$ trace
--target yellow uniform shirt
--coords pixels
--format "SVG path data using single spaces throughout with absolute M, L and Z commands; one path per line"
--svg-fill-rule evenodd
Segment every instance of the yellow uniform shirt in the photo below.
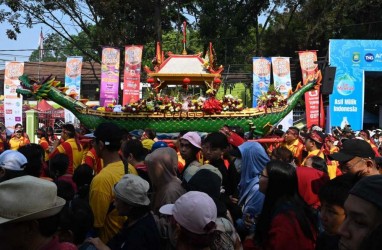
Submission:
M 89 202 L 94 215 L 94 227 L 99 229 L 99 236 L 102 241 L 106 243 L 119 232 L 126 220 L 126 217 L 120 216 L 115 208 L 109 211 L 114 198 L 113 193 L 113 187 L 125 174 L 124 165 L 122 161 L 118 161 L 107 165 L 102 169 L 98 175 L 96 175 L 92 181 L 90 188 Z M 129 169 L 129 174 L 137 174 L 136 170 L 130 164 Z

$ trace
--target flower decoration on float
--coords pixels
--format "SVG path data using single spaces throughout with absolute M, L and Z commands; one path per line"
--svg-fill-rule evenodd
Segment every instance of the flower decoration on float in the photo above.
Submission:
M 267 108 L 279 108 L 284 106 L 288 103 L 286 99 L 281 92 L 272 85 L 271 84 L 268 91 L 267 92 L 263 92 L 258 96 L 258 100 L 257 103 L 259 108 L 263 108 L 267 113 Z

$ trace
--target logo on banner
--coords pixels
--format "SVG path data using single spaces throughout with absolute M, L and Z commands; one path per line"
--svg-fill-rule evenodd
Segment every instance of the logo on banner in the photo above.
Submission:
M 114 65 L 119 64 L 119 50 L 117 50 L 113 48 L 104 48 L 102 52 L 102 63 L 109 65 Z
M 5 77 L 10 79 L 13 80 L 18 80 L 18 77 L 22 75 L 23 73 L 23 64 L 16 62 L 10 62 L 5 69 Z
M 289 60 L 286 60 L 282 58 L 277 58 L 272 61 L 273 72 L 279 76 L 279 77 L 283 77 L 289 74 L 291 72 L 289 71 L 290 67 Z
M 74 58 L 67 62 L 66 73 L 66 75 L 70 77 L 76 77 L 80 75 L 81 73 L 82 61 L 80 59 Z
M 371 53 L 366 53 L 364 57 L 366 62 L 370 62 L 374 61 L 374 55 Z
M 352 78 L 352 77 L 347 74 L 346 74 L 339 78 L 339 82 L 336 88 L 339 94 L 346 96 L 350 95 L 354 92 L 355 88 L 354 82 Z
M 359 63 L 360 61 L 360 52 L 353 52 L 352 61 L 354 63 Z
M 261 58 L 259 58 L 253 62 L 253 70 L 254 74 L 258 75 L 260 77 L 265 77 L 269 75 L 271 70 L 270 63 L 267 59 Z
M 314 70 L 319 66 L 313 62 L 315 62 L 317 61 L 317 57 L 316 53 L 310 52 L 304 52 L 300 54 L 300 63 L 302 70 L 310 71 Z
M 126 47 L 125 54 L 125 61 L 127 64 L 134 65 L 141 63 L 142 53 L 142 49 L 139 47 L 132 46 L 127 48 Z

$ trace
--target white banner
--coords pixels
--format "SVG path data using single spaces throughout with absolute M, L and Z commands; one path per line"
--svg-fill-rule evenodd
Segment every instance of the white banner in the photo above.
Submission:
M 22 124 L 23 120 L 22 113 L 22 109 L 23 99 L 21 94 L 19 98 L 17 95 L 16 90 L 20 85 L 20 81 L 18 78 L 23 74 L 24 70 L 24 62 L 5 62 L 4 86 L 4 116 L 5 124 L 6 128 L 12 132 L 14 131 L 14 126 L 18 123 Z M 25 124 L 22 125 L 25 126 Z

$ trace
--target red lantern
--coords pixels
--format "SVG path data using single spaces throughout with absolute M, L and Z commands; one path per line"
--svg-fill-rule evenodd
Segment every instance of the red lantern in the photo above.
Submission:
M 221 79 L 217 78 L 214 78 L 214 83 L 219 84 L 221 83 Z
M 186 78 L 183 79 L 183 82 L 184 84 L 188 84 L 192 81 L 190 79 L 186 77 Z
M 149 83 L 154 83 L 154 78 L 148 78 L 147 81 Z
M 183 89 L 188 90 L 188 84 L 192 81 L 188 78 L 184 78 L 183 80 L 183 84 L 182 85 Z

